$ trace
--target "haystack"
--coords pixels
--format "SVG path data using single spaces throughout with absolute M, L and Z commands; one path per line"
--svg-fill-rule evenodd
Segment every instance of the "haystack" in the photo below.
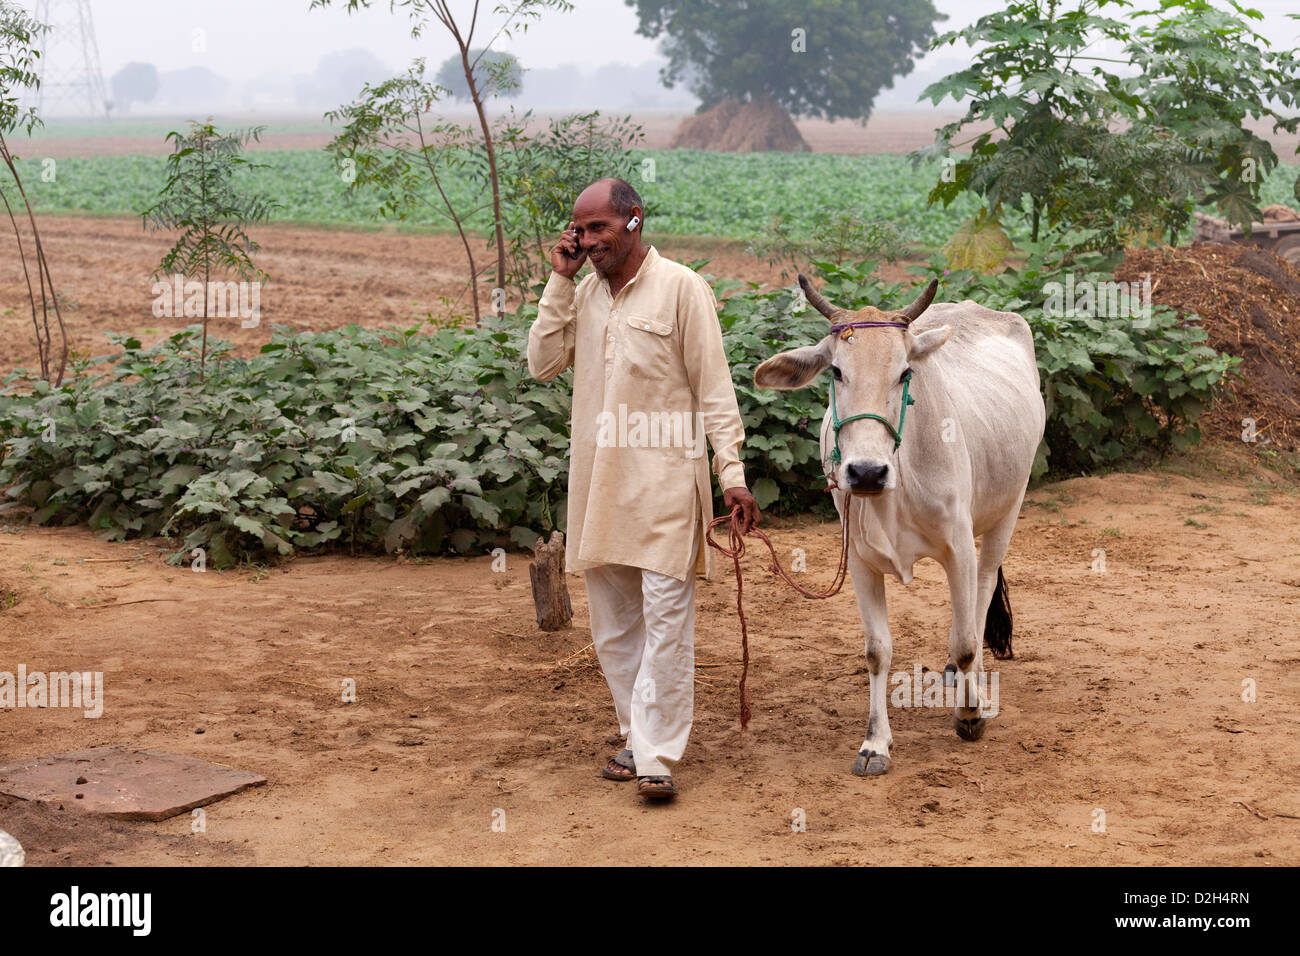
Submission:
M 739 153 L 772 151 L 785 152 L 806 152 L 810 150 L 787 111 L 771 98 L 764 95 L 745 103 L 725 99 L 712 107 L 683 121 L 670 144 L 670 148 L 700 149 Z

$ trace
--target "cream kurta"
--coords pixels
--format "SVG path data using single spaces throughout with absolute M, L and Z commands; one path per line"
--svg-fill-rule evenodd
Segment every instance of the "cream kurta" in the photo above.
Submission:
M 626 565 L 654 571 L 685 581 L 692 571 L 691 560 L 697 539 L 712 518 L 712 496 L 701 428 L 714 452 L 713 468 L 722 489 L 745 486 L 739 451 L 744 435 L 712 292 L 706 281 L 686 266 L 663 259 L 651 246 L 636 276 L 611 300 L 608 282 L 593 272 L 577 284 L 552 272 L 529 335 L 529 372 L 536 380 L 550 380 L 572 364 L 574 368 L 565 568 L 572 572 L 606 564 Z M 709 549 L 701 545 L 694 569 L 710 573 Z

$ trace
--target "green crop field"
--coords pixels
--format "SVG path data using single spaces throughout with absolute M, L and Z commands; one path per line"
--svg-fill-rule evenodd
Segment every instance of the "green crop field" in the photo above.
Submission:
M 684 150 L 636 151 L 637 168 L 646 169 L 643 160 L 653 160 L 653 181 L 636 182 L 647 203 L 653 233 L 712 236 L 744 240 L 764 235 L 772 216 L 784 212 L 792 217 L 796 230 L 806 233 L 817 210 L 844 211 L 897 224 L 909 242 L 942 245 L 958 223 L 976 211 L 976 197 L 964 197 L 947 209 L 926 207 L 925 196 L 940 172 L 937 163 L 915 168 L 904 156 L 776 153 L 738 154 Z M 164 156 L 116 156 L 57 159 L 49 182 L 35 142 L 30 144 L 18 168 L 36 208 L 47 213 L 83 212 L 108 215 L 136 215 L 153 203 L 164 178 Z M 331 156 L 322 150 L 283 150 L 249 154 L 266 167 L 253 172 L 255 187 L 281 204 L 272 217 L 278 221 L 369 226 L 380 223 L 377 196 L 369 191 L 350 192 Z M 1263 202 L 1295 202 L 1292 193 L 1298 166 L 1283 165 L 1264 183 Z M 477 187 L 467 177 L 451 178 L 446 190 L 462 208 L 473 204 Z M 423 209 L 407 223 L 415 227 L 439 230 L 451 228 L 446 218 Z M 470 219 L 471 227 L 485 232 L 491 225 L 486 208 Z

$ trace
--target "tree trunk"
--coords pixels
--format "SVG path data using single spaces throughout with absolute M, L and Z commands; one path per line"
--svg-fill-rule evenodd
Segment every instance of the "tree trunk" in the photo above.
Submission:
M 530 576 L 538 624 L 543 631 L 554 631 L 570 627 L 573 615 L 572 607 L 564 576 L 565 556 L 564 534 L 554 530 L 548 543 L 539 537 L 534 548 L 535 556 L 530 568 Z
M 496 288 L 504 288 L 506 281 L 506 254 L 497 163 L 491 128 L 477 85 L 469 59 L 469 39 L 459 42 L 463 68 L 471 98 L 479 120 L 489 167 L 493 207 L 495 240 L 497 247 L 497 265 Z

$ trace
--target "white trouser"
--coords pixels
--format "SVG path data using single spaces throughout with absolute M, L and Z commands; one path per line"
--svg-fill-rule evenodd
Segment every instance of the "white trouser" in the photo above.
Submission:
M 684 753 L 693 720 L 695 579 L 693 567 L 685 583 L 661 573 L 623 565 L 604 565 L 585 571 L 593 645 L 613 696 L 621 733 L 625 735 L 639 776 L 668 775 Z

